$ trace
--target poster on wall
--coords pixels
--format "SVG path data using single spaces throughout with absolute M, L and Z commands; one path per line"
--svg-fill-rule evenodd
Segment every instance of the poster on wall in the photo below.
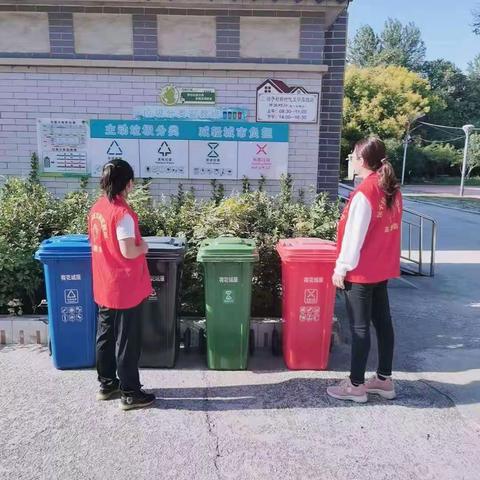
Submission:
M 138 141 L 129 139 L 118 138 L 114 139 L 96 138 L 90 138 L 88 151 L 90 160 L 90 174 L 94 177 L 101 177 L 103 166 L 110 161 L 114 159 L 121 159 L 127 161 L 132 167 L 134 171 L 135 177 L 140 177 L 140 165 L 139 146 Z
M 167 85 L 162 88 L 159 95 L 159 99 L 162 104 L 167 106 L 184 105 L 215 105 L 216 101 L 216 94 L 215 89 L 209 88 L 183 88 L 172 85 Z
M 205 141 L 197 140 L 189 142 L 189 156 L 190 160 L 189 177 L 193 179 L 237 179 L 237 142 L 229 141 Z
M 318 123 L 319 97 L 319 93 L 312 93 L 307 91 L 304 87 L 298 86 L 291 87 L 279 80 L 272 79 L 268 79 L 257 88 L 256 103 L 256 118 L 258 122 L 300 123 Z
M 238 148 L 238 178 L 246 177 L 252 180 L 260 179 L 263 175 L 268 178 L 279 179 L 281 175 L 287 172 L 288 162 L 288 143 L 284 142 L 240 142 Z
M 145 139 L 139 142 L 141 163 L 140 172 L 142 178 L 184 178 L 188 177 L 189 142 L 186 140 L 172 140 L 168 139 L 150 140 Z
M 271 179 L 279 179 L 282 173 L 287 173 L 288 157 L 288 134 L 289 128 L 287 124 L 279 124 L 213 121 L 209 122 L 193 121 L 145 120 L 90 120 L 89 157 L 91 161 L 91 176 L 100 176 L 102 167 L 111 158 L 122 158 L 130 162 L 134 168 L 136 176 L 147 178 L 239 179 L 247 172 L 257 179 L 262 175 Z
M 88 124 L 86 120 L 66 119 L 57 119 L 45 118 L 37 120 L 37 137 L 39 164 L 41 174 L 52 176 L 82 176 L 88 174 L 87 142 L 88 136 Z

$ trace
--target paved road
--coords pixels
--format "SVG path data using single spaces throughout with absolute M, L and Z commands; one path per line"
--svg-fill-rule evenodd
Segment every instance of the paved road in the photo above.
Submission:
M 460 187 L 451 185 L 405 185 L 402 189 L 404 193 L 409 194 L 422 195 L 445 196 L 457 196 L 459 193 Z M 480 187 L 465 187 L 464 195 L 470 197 L 476 198 L 480 198 Z
M 400 365 L 404 365 L 406 369 L 420 372 L 423 378 L 431 380 L 433 385 L 450 395 L 463 413 L 480 425 L 480 220 L 480 216 L 470 213 L 451 210 L 407 201 L 407 207 L 436 218 L 438 225 L 437 258 L 436 274 L 434 278 L 409 278 L 418 288 L 417 290 L 400 285 L 392 289 L 392 301 L 396 314 L 398 326 Z

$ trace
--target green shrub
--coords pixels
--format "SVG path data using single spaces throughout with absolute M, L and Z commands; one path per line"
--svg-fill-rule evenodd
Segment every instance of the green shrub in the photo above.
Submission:
M 407 180 L 427 178 L 432 179 L 439 175 L 445 175 L 456 174 L 455 166 L 461 161 L 462 153 L 452 145 L 448 144 L 434 144 L 422 146 L 415 143 L 411 143 L 408 148 L 407 154 L 405 176 Z M 403 142 L 393 139 L 387 139 L 385 142 L 387 149 L 388 156 L 394 167 L 397 177 L 401 178 L 404 151 Z
M 425 158 L 426 166 L 426 170 L 428 177 L 433 178 L 438 175 L 444 175 L 452 173 L 455 171 L 455 166 L 462 163 L 462 152 L 457 149 L 453 146 L 449 144 L 432 144 L 423 148 L 423 154 Z
M 35 181 L 10 178 L 0 190 L 0 311 L 6 313 L 8 309 L 8 304 L 19 303 L 24 306 L 23 312 L 32 312 L 41 299 L 42 271 L 41 264 L 32 257 L 43 239 L 62 232 L 63 228 L 60 202 L 56 199 L 42 186 Z
M 156 234 L 160 227 L 157 212 L 149 189 L 150 185 L 149 183 L 141 185 L 136 185 L 134 189 L 129 196 L 129 203 L 137 214 L 139 219 L 139 225 L 143 236 L 152 236 Z
M 189 242 L 185 258 L 181 302 L 182 314 L 204 315 L 203 277 L 201 267 L 196 261 L 199 245 L 204 239 L 225 235 L 255 239 L 261 259 L 254 269 L 252 314 L 256 316 L 279 316 L 281 312 L 281 282 L 280 261 L 276 251 L 279 239 L 299 236 L 335 239 L 338 205 L 329 201 L 326 194 L 318 195 L 308 204 L 304 202 L 304 191 L 295 199 L 292 179 L 288 176 L 281 180 L 281 193 L 272 197 L 264 191 L 265 179 L 259 181 L 256 191 L 248 179 L 244 179 L 242 193 L 225 197 L 223 185 L 213 182 L 211 200 L 196 200 L 193 189 L 185 193 L 181 185 L 176 196 L 153 201 L 148 183 L 137 185 L 128 200 L 139 217 L 140 229 L 143 236 L 159 235 L 185 238 Z M 56 199 L 35 181 L 14 179 L 8 181 L 0 190 L 0 308 L 5 312 L 9 310 L 18 313 L 31 311 L 40 299 L 39 288 L 43 285 L 41 264 L 32 258 L 41 240 L 52 235 L 68 233 L 85 233 L 87 229 L 87 214 L 98 194 L 89 194 L 84 188 L 66 195 L 63 200 Z
M 87 221 L 88 213 L 95 199 L 86 191 L 81 190 L 72 192 L 66 195 L 62 201 L 60 201 L 60 210 L 62 218 L 63 233 L 68 234 L 79 234 L 87 232 Z

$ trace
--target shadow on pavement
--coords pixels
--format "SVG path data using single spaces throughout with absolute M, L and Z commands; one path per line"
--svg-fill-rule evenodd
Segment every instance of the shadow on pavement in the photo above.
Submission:
M 446 389 L 448 385 L 435 383 L 435 389 L 422 381 L 397 381 L 397 398 L 392 401 L 385 400 L 375 395 L 370 395 L 369 402 L 365 404 L 339 401 L 331 398 L 326 394 L 326 388 L 341 379 L 312 379 L 298 378 L 277 383 L 197 388 L 177 388 L 157 389 L 149 390 L 157 396 L 156 408 L 195 411 L 221 411 L 282 409 L 305 408 L 362 408 L 380 406 L 392 406 L 418 409 L 445 408 L 451 408 L 455 406 L 452 400 L 436 388 Z M 480 399 L 472 399 L 473 404 Z

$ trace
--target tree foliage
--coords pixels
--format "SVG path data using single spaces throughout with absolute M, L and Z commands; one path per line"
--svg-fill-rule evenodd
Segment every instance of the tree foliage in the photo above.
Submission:
M 407 124 L 422 113 L 428 112 L 431 107 L 439 100 L 432 94 L 428 81 L 417 74 L 402 67 L 384 67 L 360 68 L 352 66 L 347 68 L 345 84 L 344 113 L 344 137 L 351 143 L 366 135 L 376 134 L 384 138 L 394 138 L 399 139 L 404 136 Z
M 473 13 L 473 17 L 474 17 L 472 26 L 473 28 L 473 32 L 478 35 L 480 35 L 480 10 L 478 7 Z
M 478 169 L 480 169 L 480 134 L 476 133 L 470 135 L 469 142 L 468 154 L 467 159 L 467 170 L 466 174 L 467 178 L 470 178 L 474 172 L 478 172 Z
M 361 67 L 369 67 L 381 65 L 390 65 L 401 66 L 414 71 L 420 71 L 425 58 L 426 49 L 424 41 L 422 39 L 420 30 L 413 22 L 403 25 L 399 20 L 393 19 L 388 19 L 385 23 L 383 31 L 377 35 L 370 26 L 366 25 L 361 27 L 357 32 L 353 40 L 349 45 L 348 61 L 352 64 Z
M 442 59 L 425 62 L 423 69 L 423 75 L 429 82 L 435 95 L 442 101 L 436 104 L 436 108 L 432 109 L 427 118 L 427 121 L 435 124 L 457 126 L 462 125 L 467 122 L 471 114 L 472 107 L 469 98 L 470 85 L 467 76 L 457 67 L 452 62 Z M 432 140 L 436 140 L 446 137 L 440 131 L 434 132 L 428 131 L 425 136 Z

